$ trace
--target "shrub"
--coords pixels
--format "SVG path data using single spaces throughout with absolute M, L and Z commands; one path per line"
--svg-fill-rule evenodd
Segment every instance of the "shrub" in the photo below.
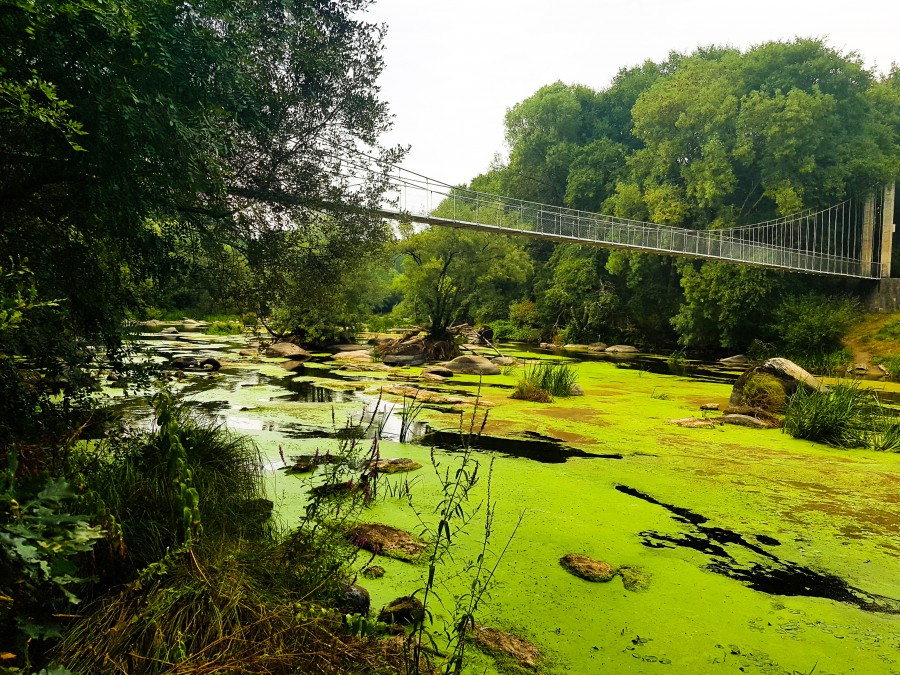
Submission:
M 525 364 L 521 378 L 518 383 L 512 397 L 537 402 L 550 402 L 554 396 L 561 397 L 570 397 L 577 380 L 576 370 L 570 364 L 563 362 L 540 361 L 535 363 Z
M 207 335 L 227 335 L 242 334 L 244 327 L 240 322 L 236 321 L 216 321 L 209 326 L 206 332 Z
M 779 412 L 785 410 L 786 400 L 786 395 L 783 387 L 778 379 L 771 375 L 763 373 L 757 373 L 746 382 L 742 394 L 742 404 L 772 412 Z
M 841 340 L 852 325 L 858 319 L 861 310 L 859 301 L 848 296 L 838 297 L 814 294 L 797 296 L 788 296 L 775 311 L 774 329 L 781 339 L 785 353 L 795 357 L 802 355 L 814 356 L 831 353 L 840 348 Z
M 174 433 L 183 446 L 192 486 L 199 495 L 204 537 L 214 539 L 239 539 L 261 533 L 266 518 L 258 513 L 263 500 L 262 461 L 258 449 L 251 439 L 230 432 L 223 425 L 191 414 L 186 407 L 168 401 L 172 411 L 171 427 L 152 434 L 110 443 L 99 447 L 98 457 L 105 458 L 85 473 L 85 480 L 121 526 L 127 552 L 128 567 L 135 570 L 162 559 L 168 550 L 178 544 L 178 527 L 172 516 L 176 500 L 173 492 L 169 461 L 164 450 L 167 432 Z
M 512 399 L 524 400 L 532 402 L 547 403 L 552 402 L 552 398 L 549 392 L 536 386 L 531 382 L 524 380 L 520 380 L 517 384 L 511 396 Z
M 793 437 L 820 442 L 839 447 L 864 447 L 869 445 L 869 435 L 876 426 L 880 412 L 877 397 L 871 392 L 860 388 L 855 384 L 838 383 L 828 390 L 811 390 L 802 387 L 789 398 L 786 409 L 783 429 Z

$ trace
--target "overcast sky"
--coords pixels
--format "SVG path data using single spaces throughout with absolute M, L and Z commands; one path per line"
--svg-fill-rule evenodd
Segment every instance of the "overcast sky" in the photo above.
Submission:
M 551 82 L 580 83 L 599 90 L 606 87 L 620 67 L 636 65 L 647 59 L 662 60 L 671 50 L 690 51 L 700 45 L 718 44 L 744 48 L 765 41 L 797 37 L 825 37 L 833 48 L 860 53 L 867 65 L 886 73 L 893 62 L 900 62 L 900 1 L 896 0 L 801 0 L 613 0 L 377 0 L 365 16 L 368 21 L 388 24 L 385 55 L 386 69 L 381 79 L 382 95 L 395 117 L 394 128 L 385 142 L 412 146 L 404 167 L 453 184 L 464 183 L 487 169 L 496 152 L 507 156 L 503 138 L 503 117 L 507 109 Z

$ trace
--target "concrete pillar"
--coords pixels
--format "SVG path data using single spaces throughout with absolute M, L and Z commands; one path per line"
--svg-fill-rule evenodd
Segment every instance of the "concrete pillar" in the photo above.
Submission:
M 865 276 L 870 276 L 872 272 L 872 268 L 874 235 L 875 211 L 875 197 L 873 193 L 867 196 L 865 201 L 863 219 L 863 226 L 861 242 L 861 274 Z
M 881 243 L 881 278 L 891 277 L 892 239 L 895 226 L 893 220 L 895 204 L 895 183 L 885 184 L 883 201 L 882 216 Z

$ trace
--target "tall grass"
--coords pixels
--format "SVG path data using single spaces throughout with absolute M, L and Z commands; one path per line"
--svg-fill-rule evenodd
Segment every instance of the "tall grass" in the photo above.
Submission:
M 65 634 L 55 653 L 57 660 L 75 672 L 107 675 L 126 673 L 137 675 L 178 672 L 184 675 L 219 673 L 249 673 L 271 675 L 349 672 L 400 673 L 403 662 L 402 647 L 398 642 L 365 640 L 348 635 L 342 626 L 342 613 L 325 610 L 312 603 L 308 589 L 284 561 L 277 546 L 256 544 L 206 552 L 203 557 L 190 550 L 167 558 L 153 574 L 144 574 L 140 581 L 96 601 L 80 612 L 84 616 Z
M 249 438 L 230 432 L 221 424 L 195 415 L 182 405 L 177 405 L 175 411 L 179 439 L 185 450 L 193 486 L 200 494 L 204 537 L 212 540 L 254 538 L 265 530 L 264 498 L 262 461 L 258 448 Z M 170 473 L 160 433 L 116 441 L 100 447 L 102 461 L 85 475 L 89 487 L 101 500 L 119 525 L 127 548 L 126 565 L 133 571 L 164 558 L 168 549 L 178 544 L 176 529 L 171 516 L 174 504 Z
M 793 437 L 820 442 L 843 448 L 870 447 L 877 450 L 895 451 L 900 447 L 900 423 L 890 410 L 881 404 L 874 392 L 859 387 L 857 383 L 838 383 L 826 391 L 801 388 L 789 399 L 785 414 L 783 430 Z
M 562 397 L 572 396 L 573 389 L 577 382 L 577 370 L 567 362 L 542 361 L 531 363 L 526 363 L 523 369 L 521 377 L 511 397 L 538 402 L 549 402 L 553 396 Z

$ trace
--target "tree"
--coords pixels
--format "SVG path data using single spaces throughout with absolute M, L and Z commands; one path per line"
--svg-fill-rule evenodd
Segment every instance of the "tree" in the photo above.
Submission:
M 401 309 L 426 326 L 430 336 L 435 340 L 450 339 L 449 327 L 461 321 L 486 321 L 505 317 L 511 302 L 519 297 L 532 269 L 531 262 L 520 246 L 511 238 L 486 233 L 435 227 L 407 236 L 397 245 L 404 256 L 403 273 L 397 280 L 398 287 L 403 290 L 404 298 Z
M 157 275 L 170 243 L 152 223 L 170 222 L 209 241 L 242 247 L 269 231 L 315 228 L 319 210 L 328 205 L 365 206 L 377 202 L 384 184 L 372 179 L 357 182 L 348 176 L 346 158 L 362 145 L 391 160 L 398 154 L 377 149 L 377 139 L 390 123 L 386 108 L 377 98 L 376 79 L 381 70 L 381 29 L 356 19 L 366 0 L 266 3 L 163 0 L 130 0 L 35 3 L 21 0 L 6 5 L 0 17 L 0 219 L 0 256 L 32 260 L 40 294 L 63 299 L 70 324 L 77 332 L 115 339 L 124 309 L 136 301 L 133 291 L 144 279 Z M 366 240 L 375 220 L 350 210 L 335 216 L 344 237 Z

